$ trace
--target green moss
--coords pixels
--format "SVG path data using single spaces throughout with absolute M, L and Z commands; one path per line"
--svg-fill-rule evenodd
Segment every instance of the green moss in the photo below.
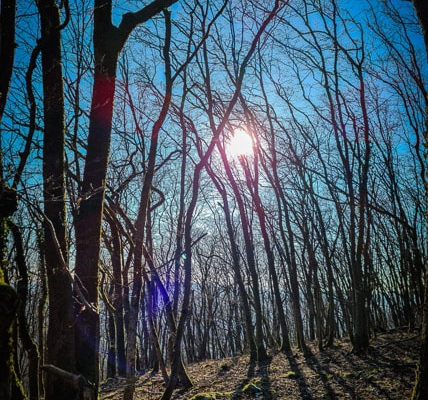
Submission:
M 217 400 L 217 395 L 218 397 L 219 393 L 214 393 L 201 393 L 197 394 L 189 399 L 190 400 Z
M 288 371 L 284 376 L 286 378 L 290 379 L 294 379 L 298 377 L 298 374 L 296 372 L 292 371 Z
M 375 369 L 370 369 L 368 372 L 368 374 L 373 375 L 375 375 L 379 373 L 379 369 L 377 368 L 373 368 Z
M 229 400 L 233 398 L 233 395 L 237 392 L 207 392 L 205 393 L 200 393 L 195 395 L 188 400 Z
M 247 395 L 253 396 L 262 392 L 262 389 L 255 383 L 251 382 L 247 384 L 241 389 L 242 394 Z
M 269 380 L 268 376 L 264 376 L 266 375 L 262 376 L 254 382 L 258 386 L 262 385 L 261 386 L 269 384 Z

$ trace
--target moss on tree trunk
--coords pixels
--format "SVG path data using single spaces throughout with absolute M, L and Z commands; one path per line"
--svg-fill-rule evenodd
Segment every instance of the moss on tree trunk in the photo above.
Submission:
M 0 398 L 5 400 L 14 399 L 18 400 L 25 398 L 24 391 L 15 371 L 14 362 L 13 325 L 15 321 L 19 302 L 17 293 L 10 285 L 6 283 L 3 270 L 0 267 L 0 312 L 1 316 L 0 323 Z

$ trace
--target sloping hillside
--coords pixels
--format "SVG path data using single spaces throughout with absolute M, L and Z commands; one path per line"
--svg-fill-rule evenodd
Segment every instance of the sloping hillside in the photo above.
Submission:
M 187 366 L 195 387 L 185 392 L 176 392 L 172 399 L 191 399 L 195 400 L 212 399 L 289 399 L 353 399 L 376 400 L 384 399 L 401 400 L 409 398 L 412 388 L 418 351 L 419 336 L 417 332 L 393 332 L 379 335 L 374 339 L 368 352 L 363 356 L 358 356 L 351 353 L 350 343 L 346 341 L 337 341 L 335 346 L 320 353 L 312 346 L 312 356 L 304 358 L 298 351 L 288 354 L 272 352 L 270 361 L 261 365 L 249 365 L 249 358 L 245 356 L 198 363 Z M 163 381 L 161 376 L 148 373 L 139 378 L 136 398 L 144 400 L 153 400 L 158 399 L 163 389 Z M 109 380 L 103 384 L 102 399 L 117 400 L 122 398 L 124 380 Z

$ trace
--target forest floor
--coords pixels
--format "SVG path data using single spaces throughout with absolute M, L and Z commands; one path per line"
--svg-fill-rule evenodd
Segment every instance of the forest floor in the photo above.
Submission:
M 380 334 L 372 340 L 369 350 L 364 355 L 358 356 L 352 353 L 349 341 L 344 340 L 336 341 L 334 346 L 319 352 L 315 345 L 310 347 L 312 354 L 306 357 L 300 352 L 296 350 L 289 354 L 272 351 L 268 363 L 249 365 L 249 357 L 245 356 L 206 361 L 188 365 L 186 369 L 195 386 L 184 392 L 176 391 L 171 399 L 178 400 L 190 399 L 194 400 L 283 399 L 302 399 L 306 400 L 329 399 L 400 400 L 409 399 L 413 385 L 418 354 L 419 332 L 396 331 Z M 159 398 L 164 388 L 162 376 L 148 373 L 138 378 L 135 398 L 139 400 L 154 400 Z M 120 400 L 126 381 L 118 379 L 103 382 L 101 400 Z

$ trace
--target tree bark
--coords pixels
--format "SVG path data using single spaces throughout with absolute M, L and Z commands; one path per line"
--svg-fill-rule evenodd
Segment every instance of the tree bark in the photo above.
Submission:
M 16 314 L 19 302 L 17 293 L 5 280 L 5 275 L 2 267 L 0 267 L 0 308 L 2 316 L 0 320 L 0 398 L 6 400 L 17 400 L 24 399 L 25 397 L 23 388 L 18 379 L 15 369 L 14 354 L 13 325 L 16 319 Z M 0 234 L 2 237 L 5 233 L 4 224 L 0 229 Z M 2 256 L 1 261 L 3 261 L 3 251 L 0 255 Z
M 54 0 L 40 0 L 38 4 L 42 33 L 40 42 L 42 59 L 43 87 L 44 125 L 43 168 L 44 204 L 44 213 L 49 222 L 45 226 L 45 257 L 48 282 L 49 308 L 49 322 L 47 338 L 47 356 L 48 362 L 62 369 L 69 371 L 74 371 L 75 367 L 72 290 L 67 269 L 68 241 L 66 230 L 65 179 L 66 170 L 65 159 L 65 119 L 61 43 L 61 30 L 60 11 Z M 46 386 L 46 399 L 72 399 L 76 396 L 74 390 L 56 376 L 48 376 Z
M 12 400 L 12 387 L 15 377 L 13 367 L 11 326 L 14 322 L 18 306 L 17 293 L 6 282 L 3 266 L 6 258 L 7 234 L 6 219 L 16 211 L 18 202 L 16 191 L 8 187 L 3 179 L 3 165 L 2 152 L 0 149 L 0 269 L 0 307 L 2 316 L 0 320 L 0 398 L 7 400 Z M 16 0 L 2 0 L 0 14 L 0 71 L 2 71 L 0 75 L 0 122 L 1 122 L 9 90 L 13 67 L 15 51 L 15 30 Z
M 115 349 L 115 361 L 117 374 L 123 378 L 126 374 L 126 363 L 125 340 L 124 314 L 123 293 L 122 270 L 123 270 L 122 259 L 122 242 L 117 224 L 119 223 L 113 214 L 115 210 L 109 209 L 107 216 L 107 220 L 110 226 L 111 231 L 112 249 L 111 248 L 112 253 L 111 257 L 113 272 L 113 309 L 114 326 L 115 330 L 114 335 L 115 341 L 114 345 Z
M 421 337 L 421 346 L 416 374 L 415 382 L 412 394 L 412 400 L 420 400 L 428 398 L 428 379 L 426 378 L 428 375 L 428 266 L 426 262 L 425 269 L 425 289 L 424 294 L 423 317 Z M 422 28 L 427 56 L 428 56 L 428 3 L 423 0 L 413 0 L 415 10 Z M 425 149 L 428 147 L 428 102 L 425 109 L 426 113 L 425 120 L 424 143 Z M 428 188 L 425 189 L 426 205 L 428 204 Z M 425 150 L 425 163 L 428 162 L 427 153 Z M 425 223 L 428 225 L 428 218 Z
M 12 75 L 16 43 L 15 44 L 16 4 L 16 0 L 2 0 L 0 14 L 0 72 L 1 70 L 0 79 L 0 123 L 1 123 L 2 118 L 5 107 L 10 85 Z
M 18 397 L 23 398 L 23 390 L 16 391 L 13 387 L 22 389 L 22 385 L 19 385 L 14 368 L 12 326 L 16 318 L 16 312 L 18 308 L 18 299 L 16 291 L 7 283 L 4 267 L 7 253 L 7 218 L 17 210 L 18 202 L 16 188 L 10 188 L 4 180 L 2 151 L 0 148 L 0 308 L 1 312 L 0 325 L 0 399 L 11 400 L 14 392 L 22 393 Z M 12 75 L 15 51 L 16 0 L 2 0 L 0 8 L 0 119 L 1 124 L 3 113 L 5 108 Z

